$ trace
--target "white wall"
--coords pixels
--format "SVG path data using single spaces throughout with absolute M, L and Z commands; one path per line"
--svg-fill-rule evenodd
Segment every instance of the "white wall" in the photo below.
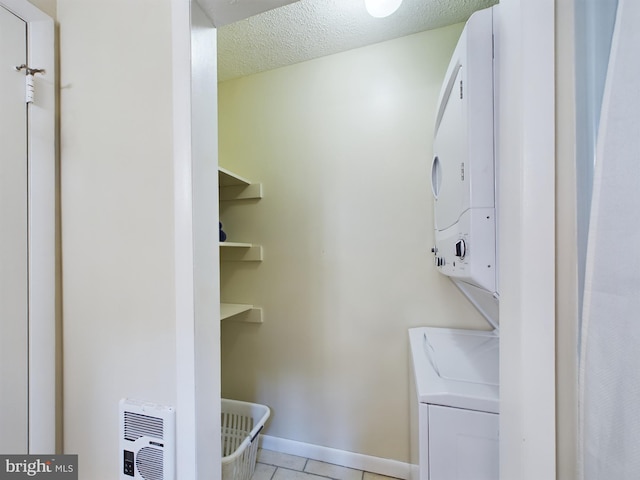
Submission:
M 263 184 L 264 199 L 222 205 L 222 218 L 229 240 L 253 242 L 264 245 L 263 263 L 223 263 L 221 273 L 223 301 L 255 304 L 264 309 L 264 325 L 222 322 L 223 396 L 265 403 L 273 409 L 266 435 L 408 462 L 408 437 L 409 373 L 407 328 L 422 325 L 477 328 L 489 328 L 448 279 L 438 274 L 433 266 L 432 202 L 429 184 L 433 125 L 437 98 L 446 67 L 462 27 L 457 25 L 219 84 L 220 164 Z
M 97 2 L 81 0 L 57 0 L 57 16 L 60 26 L 61 94 L 61 182 L 64 338 L 64 452 L 78 454 L 82 479 L 114 479 L 118 466 L 118 400 L 124 396 L 173 405 L 176 399 L 173 216 L 171 21 L 170 2 L 154 0 Z

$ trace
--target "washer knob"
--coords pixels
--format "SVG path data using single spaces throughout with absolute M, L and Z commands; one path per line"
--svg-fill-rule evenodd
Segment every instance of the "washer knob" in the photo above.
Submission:
M 461 260 L 465 258 L 466 252 L 466 244 L 464 240 L 465 239 L 461 239 L 456 242 L 455 247 L 455 256 L 460 258 Z

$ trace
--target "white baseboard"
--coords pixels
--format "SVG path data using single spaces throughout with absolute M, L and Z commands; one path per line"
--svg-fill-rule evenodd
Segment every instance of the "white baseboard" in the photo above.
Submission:
M 287 454 L 299 456 L 342 466 L 406 480 L 410 478 L 410 465 L 404 462 L 345 451 L 266 435 L 260 435 L 260 447 L 265 449 Z

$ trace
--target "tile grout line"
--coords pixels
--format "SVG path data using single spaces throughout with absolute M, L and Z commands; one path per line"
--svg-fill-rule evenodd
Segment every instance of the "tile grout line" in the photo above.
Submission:
M 310 477 L 316 477 L 325 479 L 330 480 L 339 480 L 337 478 L 311 472 L 307 472 L 303 470 L 297 470 L 292 468 L 286 467 L 281 466 L 271 465 L 276 467 L 270 479 L 271 480 L 275 477 L 275 473 L 280 469 L 287 470 L 287 471 L 303 473 Z M 364 471 L 361 471 L 363 477 L 364 475 Z M 306 467 L 306 461 L 305 463 L 305 469 Z M 264 465 L 269 465 L 268 463 Z M 343 468 L 348 468 L 347 466 Z M 329 464 L 332 465 L 334 464 Z
M 302 473 L 308 476 L 320 477 L 329 480 L 338 480 L 336 478 L 318 473 L 310 472 L 306 470 L 311 459 L 307 457 L 299 457 L 304 459 L 304 463 L 301 470 L 297 469 L 294 467 L 283 466 L 263 461 L 255 462 L 275 467 L 273 472 L 269 479 L 270 480 L 274 480 L 279 469 L 283 469 L 289 471 Z M 318 462 L 351 470 L 356 470 L 360 472 L 360 480 L 365 480 L 366 471 L 362 469 L 356 469 L 326 462 L 318 461 Z M 394 479 L 389 477 L 390 480 L 401 480 L 399 479 Z

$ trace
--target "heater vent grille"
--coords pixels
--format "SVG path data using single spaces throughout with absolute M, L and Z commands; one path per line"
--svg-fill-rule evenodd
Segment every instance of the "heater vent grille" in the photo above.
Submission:
M 163 419 L 160 418 L 124 411 L 124 438 L 130 441 L 134 441 L 143 436 L 153 437 L 159 439 L 163 439 Z
M 140 450 L 136 458 L 136 466 L 140 474 L 144 480 L 164 480 L 163 471 L 163 451 L 159 449 L 150 447 L 145 447 Z
M 176 480 L 175 455 L 175 407 L 136 400 L 123 398 L 119 403 L 119 429 L 120 465 L 119 480 Z

